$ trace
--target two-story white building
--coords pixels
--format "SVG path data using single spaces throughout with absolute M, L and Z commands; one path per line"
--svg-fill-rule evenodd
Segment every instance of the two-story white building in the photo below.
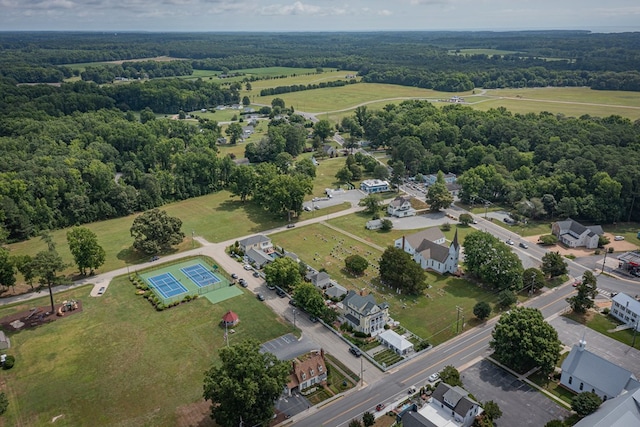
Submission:
M 364 191 L 366 193 L 371 194 L 389 191 L 389 184 L 387 181 L 376 179 L 368 179 L 370 180 L 365 180 L 361 182 L 360 186 L 360 190 Z
M 384 326 L 388 321 L 389 317 L 388 312 L 388 303 L 377 304 L 372 294 L 363 296 L 352 290 L 347 293 L 342 302 L 341 316 L 344 322 L 352 326 L 354 330 L 373 336 L 377 335 L 384 331 Z
M 611 316 L 639 331 L 640 329 L 638 325 L 640 322 L 640 302 L 625 293 L 619 293 L 612 298 L 612 305 L 610 311 Z
M 411 205 L 411 196 L 403 195 L 397 197 L 390 202 L 387 208 L 387 214 L 391 216 L 400 217 L 416 216 L 416 211 Z
M 456 182 L 457 181 L 457 177 L 454 173 L 448 173 L 443 175 L 445 184 L 452 184 Z M 424 176 L 424 180 L 425 184 L 430 185 L 432 185 L 436 183 L 437 179 L 437 174 L 432 174 Z
M 254 263 L 260 268 L 266 264 L 273 261 L 273 258 L 269 255 L 275 251 L 271 240 L 266 236 L 259 234 L 238 241 L 239 249 L 243 252 L 250 262 Z
M 448 273 L 453 274 L 457 272 L 460 252 L 460 245 L 458 244 L 457 229 L 451 245 L 445 245 L 445 236 L 439 228 L 433 227 L 408 236 L 403 236 L 394 242 L 394 246 L 401 249 L 410 254 L 415 262 L 419 263 L 423 269 L 429 269 L 442 274 Z

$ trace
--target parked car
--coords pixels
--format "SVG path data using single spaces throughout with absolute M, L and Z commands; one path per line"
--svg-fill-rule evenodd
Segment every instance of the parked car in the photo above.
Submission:
M 614 235 L 614 240 L 617 241 L 621 241 L 625 239 L 625 237 L 620 235 L 616 235 L 615 237 Z
M 581 281 L 583 280 L 579 279 L 575 281 L 574 282 L 572 285 L 573 287 L 577 287 L 578 286 L 583 282 Z
M 296 303 L 295 298 L 294 300 L 293 298 L 289 300 L 288 304 L 293 306 L 296 307 L 297 305 L 297 301 Z
M 434 382 L 438 380 L 440 378 L 439 373 L 432 373 L 428 378 L 428 379 L 430 382 Z
M 385 404 L 381 403 L 377 405 L 376 406 L 376 411 L 381 411 L 385 408 Z
M 100 287 L 97 294 L 100 295 L 104 294 L 104 293 L 106 289 L 105 287 Z
M 153 262 L 159 260 L 159 256 L 153 256 L 150 258 L 150 262 Z
M 304 210 L 308 212 L 312 210 L 312 208 L 308 206 L 306 206 L 305 205 Z
M 268 284 L 267 287 L 269 290 L 274 290 L 277 288 L 274 285 L 270 284 Z
M 283 298 L 287 295 L 286 294 L 282 289 L 278 288 L 276 289 L 276 293 L 279 297 Z
M 478 224 L 478 221 L 476 219 L 472 219 L 471 223 L 474 224 Z
M 526 243 L 522 242 L 520 242 L 519 245 L 521 248 L 528 249 L 528 245 Z
M 253 273 L 253 277 L 258 277 L 260 276 L 259 272 L 255 271 Z
M 315 316 L 310 316 L 309 319 L 311 322 L 316 323 L 320 320 Z
M 260 293 L 257 294 L 257 299 L 260 301 L 265 301 L 265 297 Z
M 295 226 L 296 225 L 292 223 L 288 223 L 290 224 L 287 224 L 286 228 L 294 228 Z
M 362 353 L 361 352 L 359 348 L 355 347 L 350 347 L 349 351 L 355 356 L 358 357 L 360 357 Z
M 244 278 L 240 278 L 239 283 L 242 287 L 246 288 L 248 285 L 248 284 Z
M 247 264 L 246 264 L 242 267 L 246 270 L 252 270 L 252 269 L 251 265 Z
M 231 274 L 232 279 L 238 279 L 238 275 L 234 273 Z
M 411 395 L 416 393 L 416 388 L 415 386 L 411 386 L 408 391 L 408 395 L 409 394 Z

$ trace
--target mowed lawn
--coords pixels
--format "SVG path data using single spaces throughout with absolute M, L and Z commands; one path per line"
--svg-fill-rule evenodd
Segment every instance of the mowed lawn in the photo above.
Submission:
M 420 296 L 415 297 L 396 294 L 394 290 L 380 284 L 377 270 L 370 266 L 363 277 L 355 277 L 344 271 L 344 258 L 352 254 L 357 254 L 366 258 L 373 266 L 377 266 L 383 252 L 319 223 L 302 228 L 290 230 L 272 236 L 273 243 L 297 254 L 303 262 L 317 269 L 325 268 L 332 278 L 347 289 L 359 291 L 363 290 L 374 295 L 379 303 L 386 301 L 389 305 L 390 316 L 417 335 L 435 345 L 442 343 L 455 335 L 457 316 L 456 306 L 462 307 L 468 328 L 476 324 L 472 311 L 475 304 L 480 301 L 486 301 L 493 305 L 498 301 L 496 295 L 468 281 L 450 276 L 442 276 L 432 273 L 427 273 L 427 283 L 430 287 Z M 345 230 L 353 234 L 358 225 L 349 226 L 349 222 L 335 222 L 343 219 L 330 220 L 332 225 L 338 226 L 345 225 Z M 454 229 L 445 234 L 449 240 L 453 237 Z M 385 247 L 394 243 L 391 237 Z M 385 242 L 376 239 L 376 244 Z M 462 227 L 459 232 L 459 239 L 462 234 Z M 405 232 L 411 235 L 415 230 Z M 343 218 L 353 218 L 353 214 Z
M 38 328 L 9 334 L 12 342 L 10 353 L 16 357 L 16 367 L 2 374 L 10 406 L 4 417 L 5 425 L 18 426 L 50 425 L 54 417 L 60 416 L 55 426 L 107 425 L 130 426 L 176 426 L 176 412 L 181 406 L 201 401 L 204 373 L 217 359 L 219 350 L 224 344 L 221 317 L 229 309 L 239 314 L 240 322 L 230 336 L 230 343 L 251 338 L 263 342 L 293 331 L 291 325 L 283 323 L 269 307 L 259 301 L 249 292 L 215 305 L 203 298 L 160 312 L 155 311 L 147 301 L 135 294 L 135 288 L 124 276 L 113 281 L 103 297 L 89 298 L 85 287 L 54 296 L 57 302 L 67 299 L 82 299 L 83 311 Z M 15 307 L 1 308 L 0 315 L 48 304 L 48 297 Z

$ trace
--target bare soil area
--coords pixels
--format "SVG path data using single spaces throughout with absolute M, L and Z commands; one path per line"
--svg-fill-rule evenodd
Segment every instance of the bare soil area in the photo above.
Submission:
M 56 304 L 54 312 L 50 312 L 51 305 L 36 307 L 29 310 L 13 314 L 0 319 L 0 325 L 4 331 L 11 332 L 35 327 L 82 312 L 82 305 L 81 301 L 75 301 L 74 309 L 62 312 L 61 309 L 66 304 Z

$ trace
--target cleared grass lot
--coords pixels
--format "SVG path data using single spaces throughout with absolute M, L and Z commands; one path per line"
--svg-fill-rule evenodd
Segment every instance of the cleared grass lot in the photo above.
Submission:
M 412 297 L 397 294 L 394 290 L 380 284 L 378 280 L 378 273 L 375 267 L 383 252 L 321 224 L 315 224 L 303 228 L 290 230 L 271 236 L 275 244 L 295 253 L 307 264 L 317 269 L 323 268 L 339 283 L 349 289 L 358 291 L 363 289 L 373 294 L 379 303 L 385 301 L 389 304 L 391 317 L 400 321 L 402 326 L 434 345 L 444 342 L 454 336 L 456 332 L 457 306 L 463 307 L 468 327 L 475 325 L 476 321 L 472 316 L 473 306 L 480 301 L 486 301 L 493 305 L 497 300 L 497 296 L 466 280 L 453 277 L 427 273 L 427 283 L 431 286 L 422 296 Z M 367 276 L 355 277 L 343 270 L 345 257 L 351 254 L 360 254 L 372 264 L 367 270 Z M 346 230 L 352 233 L 358 226 L 350 225 Z M 348 221 L 335 223 L 331 220 L 333 225 L 349 225 Z M 388 239 L 384 247 L 393 244 L 393 239 Z M 450 240 L 453 236 L 452 231 L 445 234 Z M 344 218 L 355 218 L 353 214 Z M 408 235 L 414 231 L 406 231 Z
M 66 426 L 99 425 L 137 426 L 141 425 L 176 426 L 177 409 L 184 405 L 201 401 L 203 374 L 217 358 L 217 350 L 224 345 L 224 329 L 219 326 L 222 315 L 230 309 L 239 314 L 240 322 L 230 335 L 230 342 L 253 338 L 263 342 L 293 331 L 291 325 L 285 323 L 268 307 L 256 300 L 253 294 L 243 291 L 243 295 L 214 306 L 203 298 L 157 313 L 146 300 L 134 294 L 135 289 L 125 276 L 114 280 L 102 298 L 87 298 L 87 287 L 55 295 L 56 303 L 66 299 L 82 299 L 83 311 L 38 328 L 9 334 L 13 343 L 10 353 L 16 356 L 16 366 L 11 370 L 2 373 L 11 405 L 4 415 L 5 425 L 49 425 L 53 417 L 64 415 L 55 423 Z M 49 303 L 47 297 L 25 304 L 0 309 L 0 316 Z

